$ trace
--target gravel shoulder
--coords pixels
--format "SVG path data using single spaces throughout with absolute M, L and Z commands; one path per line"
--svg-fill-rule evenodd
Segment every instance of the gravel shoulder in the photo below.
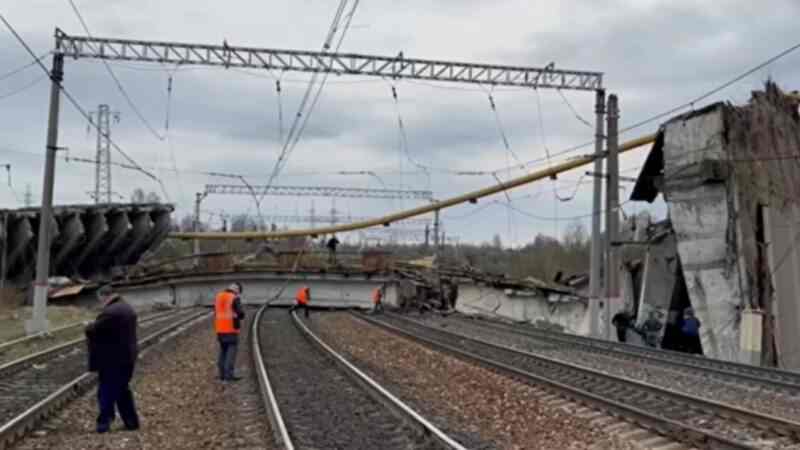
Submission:
M 500 331 L 483 326 L 478 322 L 472 323 L 429 314 L 426 318 L 412 317 L 425 324 L 452 332 L 544 356 L 598 370 L 602 372 L 645 382 L 673 390 L 759 412 L 795 420 L 800 416 L 800 397 L 762 387 L 724 381 L 711 375 L 707 375 L 700 372 L 691 373 L 678 369 L 672 369 L 664 363 L 645 363 L 615 358 L 609 356 L 546 342 L 532 337 Z
M 29 305 L 21 308 L 10 309 L 4 308 L 0 310 L 0 343 L 6 342 L 12 340 L 25 336 L 24 323 L 31 317 L 32 309 Z M 64 325 L 68 325 L 94 319 L 99 311 L 88 308 L 77 306 L 65 306 L 49 305 L 47 311 L 47 317 L 50 322 L 51 328 L 56 328 Z
M 133 389 L 143 427 L 137 432 L 124 431 L 119 419 L 114 422 L 111 432 L 103 435 L 93 433 L 97 411 L 95 389 L 73 402 L 29 435 L 14 448 L 27 450 L 58 449 L 272 449 L 273 445 L 268 421 L 263 408 L 251 363 L 247 332 L 242 332 L 236 370 L 243 379 L 236 383 L 223 383 L 217 380 L 216 365 L 217 343 L 210 321 L 203 321 L 188 332 L 150 349 L 141 357 L 134 376 Z
M 616 448 L 613 439 L 587 421 L 558 410 L 548 409 L 530 386 L 483 368 L 435 351 L 366 323 L 346 314 L 320 314 L 312 325 L 325 341 L 412 407 L 469 448 L 536 449 L 546 448 L 561 449 Z

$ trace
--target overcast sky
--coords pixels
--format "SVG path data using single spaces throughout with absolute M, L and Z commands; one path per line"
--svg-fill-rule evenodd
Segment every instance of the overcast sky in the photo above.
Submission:
M 622 126 L 644 119 L 689 100 L 798 42 L 796 19 L 800 10 L 797 0 L 740 1 L 626 0 L 588 1 L 361 0 L 341 51 L 459 61 L 538 66 L 554 62 L 559 69 L 603 71 L 605 87 L 620 98 Z M 395 82 L 408 140 L 408 155 L 400 145 L 397 114 L 388 81 L 362 77 L 331 77 L 301 139 L 275 184 L 402 188 L 432 190 L 437 199 L 493 184 L 491 175 L 463 176 L 431 170 L 430 181 L 415 163 L 441 169 L 487 171 L 514 165 L 515 159 L 504 147 L 500 129 L 504 130 L 512 151 L 524 162 L 591 140 L 594 131 L 579 120 L 557 92 L 498 88 L 493 92 L 498 117 L 490 109 L 487 87 L 408 81 Z M 64 84 L 86 110 L 105 102 L 121 113 L 121 121 L 113 126 L 113 139 L 141 165 L 151 168 L 161 178 L 178 217 L 191 212 L 194 195 L 208 183 L 236 182 L 197 173 L 211 171 L 243 174 L 251 184 L 265 184 L 281 148 L 277 95 L 273 74 L 266 72 L 185 67 L 174 74 L 168 143 L 157 140 L 137 118 L 100 62 L 67 60 Z M 331 0 L 197 2 L 185 0 L 75 0 L 94 36 L 203 43 L 315 50 L 320 48 L 339 2 Z M 7 31 L 1 30 L 0 45 L 0 164 L 11 163 L 14 194 L 3 179 L 0 183 L 0 208 L 20 205 L 29 183 L 36 205 L 40 199 L 49 87 L 40 68 L 31 67 L 7 78 L 3 75 L 32 61 Z M 591 214 L 591 184 L 583 168 L 561 176 L 557 184 L 560 200 L 555 198 L 551 180 L 510 191 L 513 206 L 526 214 L 506 209 L 504 194 L 443 212 L 447 233 L 464 241 L 486 241 L 499 232 L 506 244 L 529 242 L 537 233 L 560 234 L 573 217 Z M 67 0 L 6 0 L 0 10 L 39 55 L 51 50 L 56 26 L 73 35 L 85 35 Z M 112 68 L 149 123 L 161 133 L 165 133 L 168 67 L 138 63 L 112 63 Z M 742 102 L 770 76 L 786 89 L 798 89 L 800 52 L 783 58 L 706 101 Z M 56 187 L 56 203 L 87 203 L 94 184 L 94 167 L 88 164 L 58 160 Z M 96 136 L 87 132 L 86 122 L 67 102 L 62 102 L 59 143 L 73 156 L 93 158 Z M 420 204 L 414 201 L 336 199 L 335 207 L 341 216 L 373 216 Z M 302 74 L 283 74 L 283 133 L 290 127 L 309 77 Z M 210 196 L 203 203 L 204 221 L 214 213 L 238 214 L 253 209 L 248 196 Z M 113 190 L 127 198 L 136 187 L 162 194 L 159 185 L 137 172 L 114 168 Z M 264 214 L 309 214 L 312 199 L 266 197 Z M 593 93 L 566 90 L 566 99 L 584 120 L 593 121 Z M 623 175 L 634 176 L 648 149 L 621 157 Z M 663 216 L 664 206 L 627 203 L 627 214 L 649 208 Z M 656 130 L 658 121 L 621 136 L 623 141 Z M 332 199 L 314 199 L 317 215 L 330 214 Z M 337 175 L 338 171 L 373 171 L 380 177 Z M 498 174 L 503 178 L 524 174 L 517 169 Z M 553 160 L 590 152 L 589 148 Z

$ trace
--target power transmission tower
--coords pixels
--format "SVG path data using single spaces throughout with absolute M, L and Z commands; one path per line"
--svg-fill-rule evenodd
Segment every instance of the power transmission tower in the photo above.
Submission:
M 111 111 L 109 106 L 105 104 L 100 104 L 96 112 L 90 113 L 90 122 L 96 126 L 97 130 L 97 146 L 95 164 L 96 165 L 94 199 L 96 203 L 111 203 L 112 195 L 111 162 L 111 122 L 119 123 L 120 113 Z

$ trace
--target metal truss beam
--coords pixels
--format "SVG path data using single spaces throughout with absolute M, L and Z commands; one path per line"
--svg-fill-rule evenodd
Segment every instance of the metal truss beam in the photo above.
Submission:
M 56 52 L 72 58 L 88 58 L 123 61 L 155 62 L 164 64 L 195 65 L 308 72 L 317 72 L 382 77 L 479 84 L 491 86 L 507 86 L 595 91 L 602 88 L 602 73 L 576 70 L 558 70 L 549 65 L 545 68 L 455 62 L 408 58 L 401 56 L 383 56 L 258 48 L 223 45 L 213 45 L 71 36 L 57 28 L 56 33 Z
M 433 196 L 432 191 L 418 190 L 402 190 L 332 187 L 310 186 L 249 186 L 222 184 L 207 184 L 204 191 L 208 194 L 251 195 L 258 195 L 312 197 L 366 198 L 387 199 L 401 199 L 432 200 Z

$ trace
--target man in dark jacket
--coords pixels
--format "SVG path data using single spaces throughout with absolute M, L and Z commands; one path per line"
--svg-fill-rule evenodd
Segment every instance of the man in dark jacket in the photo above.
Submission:
M 104 308 L 95 321 L 87 325 L 85 331 L 89 348 L 89 370 L 98 373 L 98 401 L 99 411 L 96 430 L 99 434 L 108 432 L 118 410 L 126 429 L 135 430 L 139 428 L 139 421 L 132 392 L 129 387 L 138 355 L 137 326 L 137 315 L 133 308 L 114 292 L 109 284 L 100 288 L 97 294 Z
M 662 325 L 657 316 L 657 311 L 650 311 L 647 319 L 642 325 L 640 330 L 647 346 L 654 347 L 658 347 L 660 332 L 662 328 Z
M 696 317 L 692 308 L 686 308 L 684 312 L 683 324 L 681 328 L 684 352 L 685 351 L 689 353 L 702 355 L 703 353 L 700 335 L 701 322 Z
M 626 310 L 622 310 L 613 316 L 612 321 L 612 325 L 616 326 L 618 341 L 621 342 L 626 342 L 627 334 L 627 330 L 631 327 L 632 319 L 632 315 Z
M 338 246 L 340 242 L 334 234 L 327 243 L 326 247 L 328 248 L 329 252 L 329 264 L 336 264 L 336 251 Z

